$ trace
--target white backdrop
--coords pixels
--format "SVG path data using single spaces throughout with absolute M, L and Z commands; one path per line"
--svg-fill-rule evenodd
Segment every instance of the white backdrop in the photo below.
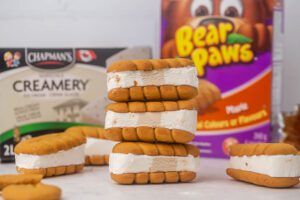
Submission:
M 154 56 L 158 56 L 158 46 L 160 22 L 160 0 L 0 0 L 0 47 L 17 46 L 21 47 L 28 46 L 44 47 L 75 46 L 102 47 L 141 46 L 148 45 L 155 49 Z
M 292 111 L 295 105 L 300 104 L 300 25 L 299 21 L 300 17 L 300 0 L 285 0 L 284 5 L 285 9 L 284 18 L 284 45 L 283 62 L 282 85 L 282 109 L 285 111 Z

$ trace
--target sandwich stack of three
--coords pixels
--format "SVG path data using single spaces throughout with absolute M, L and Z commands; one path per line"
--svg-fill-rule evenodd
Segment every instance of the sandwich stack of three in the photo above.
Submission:
M 161 59 L 159 60 L 138 60 L 120 61 L 113 64 L 108 68 L 108 98 L 116 102 L 107 106 L 105 126 L 105 137 L 111 140 L 121 142 L 114 146 L 109 158 L 109 168 L 112 179 L 118 183 L 123 184 L 171 183 L 182 182 L 189 182 L 195 179 L 199 162 L 199 150 L 194 146 L 187 143 L 193 140 L 196 129 L 197 121 L 197 112 L 191 99 L 197 95 L 197 89 L 198 83 L 197 72 L 191 60 L 185 59 Z

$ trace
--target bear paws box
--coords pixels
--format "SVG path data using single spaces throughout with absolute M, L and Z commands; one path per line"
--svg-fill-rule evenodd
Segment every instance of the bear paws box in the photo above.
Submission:
M 196 176 L 197 169 L 199 165 L 199 150 L 194 146 L 187 144 L 169 144 L 155 143 L 157 144 L 138 142 L 124 142 L 118 144 L 113 148 L 113 152 L 110 156 L 109 170 L 111 174 L 111 178 L 118 183 L 123 184 L 130 184 L 165 183 L 188 182 L 192 181 Z
M 66 174 L 70 174 L 78 172 L 82 170 L 85 162 L 84 147 L 86 140 L 85 136 L 83 134 L 76 132 L 72 132 L 68 133 L 61 133 L 45 135 L 25 140 L 19 143 L 15 148 L 15 153 L 16 167 L 18 172 L 26 174 L 41 174 L 46 177 L 50 176 L 54 176 Z
M 107 76 L 108 98 L 114 101 L 120 102 L 129 101 L 143 101 L 164 100 L 168 100 L 191 99 L 197 95 L 198 80 L 197 77 L 197 71 L 192 61 L 188 59 L 162 59 L 158 60 L 137 60 L 119 61 L 114 63 L 107 68 Z
M 273 20 L 273 7 L 277 2 L 273 0 L 161 0 L 161 30 L 160 34 L 161 58 L 180 57 L 192 59 L 197 69 L 199 81 L 199 93 L 195 100 L 198 111 L 198 123 L 196 135 L 193 144 L 200 148 L 202 157 L 210 157 L 227 158 L 230 144 L 271 142 L 271 131 L 272 103 L 271 99 L 273 91 L 276 87 L 272 87 L 272 60 Z
M 193 140 L 197 125 L 196 122 L 197 111 L 194 109 L 194 105 L 192 101 L 165 101 L 163 102 L 138 102 L 118 103 L 114 103 L 107 106 L 106 121 L 105 125 L 106 131 L 106 138 L 116 141 L 137 141 L 152 142 L 156 141 L 160 142 L 177 143 L 185 143 Z
M 297 151 L 292 145 L 286 144 L 275 144 L 260 143 L 256 144 L 243 144 L 233 145 L 230 150 L 230 166 L 227 170 L 227 174 L 235 179 L 246 182 L 262 186 L 278 188 L 291 187 L 295 185 L 299 184 L 300 170 L 300 155 Z

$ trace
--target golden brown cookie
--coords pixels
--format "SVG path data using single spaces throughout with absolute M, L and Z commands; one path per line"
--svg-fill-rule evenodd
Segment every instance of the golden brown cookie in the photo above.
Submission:
M 110 128 L 106 130 L 106 138 L 107 138 L 113 141 L 136 141 L 151 142 L 158 141 L 156 142 L 173 143 L 187 143 L 193 140 L 195 136 L 193 135 L 195 134 L 185 131 L 176 129 L 158 128 L 144 127 L 132 128 L 128 127 L 130 128 Z
M 84 150 L 86 139 L 82 133 L 73 131 L 75 132 L 50 134 L 28 139 L 18 144 L 15 148 L 15 156 L 17 171 L 21 173 L 28 174 L 40 174 L 44 176 L 52 176 L 75 173 L 81 170 L 84 163 Z
M 133 102 L 113 103 L 107 105 L 107 111 L 111 111 L 120 113 L 133 112 L 141 113 L 146 112 L 162 112 L 166 111 L 187 110 L 193 110 L 196 108 L 191 100 L 187 100 L 183 101 L 184 100 L 180 101 L 167 101 L 147 102 Z
M 179 172 L 162 172 L 142 173 L 135 173 L 119 174 L 115 174 L 111 173 L 111 178 L 116 182 L 120 184 L 126 185 L 135 184 L 151 184 L 172 183 L 176 183 L 180 182 L 184 183 L 193 181 L 196 177 L 197 176 L 195 172 L 187 171 L 183 171 Z
M 166 101 L 162 102 L 144 102 L 112 103 L 107 106 L 106 125 L 105 137 L 114 141 L 135 141 L 154 142 L 156 141 L 170 143 L 186 143 L 193 140 L 196 129 L 197 112 L 194 109 L 194 105 L 192 101 Z
M 189 66 L 193 66 L 194 64 L 192 60 L 183 58 L 175 58 L 173 59 L 155 59 L 135 60 L 124 60 L 115 62 L 107 68 L 107 72 L 131 71 L 135 71 L 139 70 L 148 71 L 159 69 L 170 68 L 179 68 Z
M 98 165 L 96 166 L 108 165 L 109 163 L 109 155 L 96 155 L 94 156 L 86 156 L 85 159 L 85 165 Z
M 197 157 L 201 154 L 198 148 L 190 144 L 171 144 L 155 143 L 133 142 L 123 142 L 114 146 L 113 151 L 113 153 L 132 154 L 139 155 L 160 156 L 158 155 L 167 156 L 181 156 L 186 157 L 184 156 L 192 155 L 193 157 Z
M 197 88 L 190 86 L 183 86 L 185 85 L 179 86 L 166 85 L 164 86 L 143 86 L 145 87 L 137 86 L 129 88 L 119 88 L 111 89 L 108 93 L 108 98 L 111 100 L 119 102 L 136 101 L 156 101 L 169 100 L 173 101 L 181 99 L 181 100 L 185 100 L 194 98 L 198 93 Z
M 197 94 L 197 73 L 193 66 L 194 64 L 190 59 L 177 58 L 175 59 L 140 60 L 117 61 L 108 67 L 108 98 L 114 101 L 122 102 L 131 101 L 146 101 L 169 100 L 184 100 L 194 98 Z M 175 75 L 174 79 L 166 77 L 168 73 L 174 73 Z M 192 69 L 192 72 L 186 73 L 184 68 Z M 164 71 L 169 69 L 177 70 L 176 72 Z M 156 73 L 151 74 L 150 72 L 155 70 Z M 155 76 L 158 81 L 155 81 Z M 181 69 L 182 73 L 179 73 Z M 173 80 L 177 80 L 177 82 Z M 123 74 L 128 73 L 130 74 Z
M 257 144 L 238 144 L 230 146 L 230 166 L 227 170 L 227 174 L 233 178 L 242 181 L 262 186 L 278 188 L 291 187 L 299 183 L 300 171 L 300 156 L 297 151 L 292 145 L 280 143 L 259 143 Z
M 85 164 L 88 165 L 93 165 L 97 166 L 108 165 L 109 154 L 116 143 L 105 138 L 105 131 L 103 128 L 90 126 L 74 126 L 76 127 L 71 127 L 66 130 L 65 132 L 79 132 L 83 133 L 86 137 L 87 141 L 85 147 Z
M 63 150 L 68 150 L 74 147 L 80 146 L 86 142 L 86 138 L 82 133 L 76 132 L 71 132 L 69 133 L 57 133 L 44 135 L 28 139 L 21 142 L 15 147 L 14 152 L 17 154 L 27 154 L 42 155 L 56 153 Z
M 105 139 L 105 130 L 103 128 L 92 126 L 75 126 L 73 127 L 67 128 L 65 132 L 69 133 L 73 132 L 77 132 L 81 133 L 87 137 L 97 138 L 101 139 Z
M 43 176 L 38 174 L 8 174 L 4 175 L 0 175 L 0 190 L 1 190 L 5 187 L 9 185 L 18 184 L 36 184 L 40 182 L 42 180 Z
M 221 99 L 221 92 L 219 88 L 217 86 L 207 80 L 201 79 L 199 81 L 198 91 L 198 95 L 193 99 L 195 104 L 196 109 L 201 113 L 204 113 L 206 109 L 217 101 Z
M 110 173 L 113 180 L 120 184 L 131 184 L 164 183 L 189 182 L 195 179 L 199 160 L 199 150 L 194 146 L 187 144 L 167 144 L 159 143 L 127 142 L 116 144 L 110 157 Z
M 282 143 L 257 143 L 255 144 L 236 144 L 231 146 L 230 149 L 230 156 L 252 156 L 257 155 L 255 156 L 264 155 L 284 155 L 297 154 L 297 152 L 296 148 L 291 145 Z
M 3 195 L 4 200 L 59 200 L 61 196 L 61 189 L 56 186 L 43 184 L 39 183 L 41 184 L 32 184 L 12 185 L 8 186 L 3 189 L 2 197 Z
M 76 173 L 82 171 L 84 164 L 81 164 L 77 165 L 60 166 L 56 167 L 40 168 L 34 169 L 22 168 L 17 166 L 16 168 L 17 172 L 21 173 L 22 174 L 38 174 L 43 176 L 44 177 L 58 176 L 62 175 L 66 175 Z
M 298 184 L 299 184 L 299 177 L 271 177 L 267 175 L 257 173 L 253 172 L 235 169 L 230 169 L 230 168 L 226 170 L 226 173 L 233 178 L 240 181 L 251 183 L 257 185 L 268 187 L 277 188 L 283 188 L 292 187 Z

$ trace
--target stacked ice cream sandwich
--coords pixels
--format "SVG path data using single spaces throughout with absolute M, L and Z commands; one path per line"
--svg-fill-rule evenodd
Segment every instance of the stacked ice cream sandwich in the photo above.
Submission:
M 199 164 L 199 150 L 195 147 L 186 143 L 190 142 L 194 138 L 194 134 L 196 130 L 197 112 L 191 99 L 197 95 L 197 89 L 198 85 L 197 72 L 191 60 L 177 58 L 179 59 L 141 60 L 120 61 L 114 63 L 108 67 L 108 98 L 116 102 L 107 106 L 107 110 L 105 124 L 105 138 L 121 143 L 115 145 L 109 159 L 109 166 L 111 177 L 113 180 L 121 184 L 133 184 L 191 182 L 196 176 L 197 168 Z

